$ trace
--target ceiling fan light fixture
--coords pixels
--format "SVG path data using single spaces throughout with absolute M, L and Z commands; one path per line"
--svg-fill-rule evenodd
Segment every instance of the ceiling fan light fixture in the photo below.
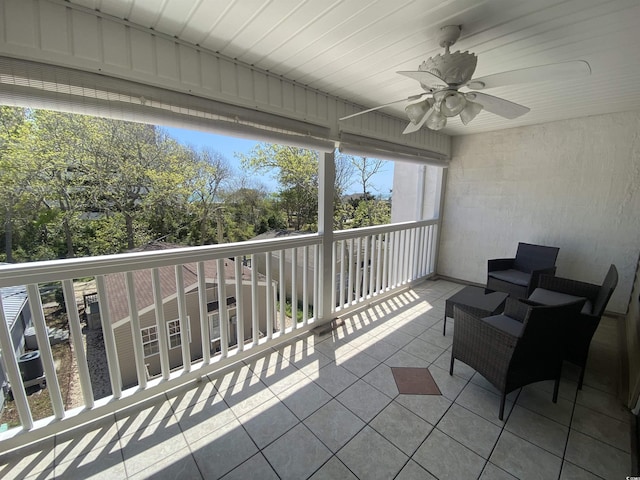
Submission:
M 447 122 L 447 118 L 435 109 L 434 108 L 432 112 L 429 116 L 426 121 L 426 126 L 430 129 L 435 131 L 440 130 L 446 126 Z
M 461 113 L 466 105 L 466 100 L 464 95 L 456 91 L 447 91 L 443 96 L 440 101 L 440 111 L 444 116 L 449 117 L 453 117 Z
M 414 124 L 418 124 L 423 117 L 427 113 L 433 102 L 431 99 L 410 104 L 405 107 L 405 111 L 410 121 Z
M 483 107 L 481 104 L 467 100 L 464 109 L 460 113 L 460 117 L 464 125 L 466 125 L 470 122 L 482 111 Z

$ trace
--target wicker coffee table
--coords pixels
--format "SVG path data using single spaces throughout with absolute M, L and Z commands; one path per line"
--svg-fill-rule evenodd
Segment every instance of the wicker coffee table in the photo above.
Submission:
M 497 292 L 481 287 L 467 286 L 446 300 L 443 331 L 444 336 L 446 333 L 446 321 L 447 317 L 453 317 L 453 310 L 455 305 L 462 306 L 471 313 L 479 317 L 485 317 L 499 313 L 504 307 L 505 302 L 509 295 L 502 292 Z

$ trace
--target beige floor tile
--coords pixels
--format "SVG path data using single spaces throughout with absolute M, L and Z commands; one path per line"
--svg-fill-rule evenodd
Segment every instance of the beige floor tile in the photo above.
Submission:
M 467 409 L 454 403 L 437 425 L 437 428 L 463 445 L 484 458 L 488 459 L 496 443 L 501 432 L 501 428 Z
M 364 421 L 368 422 L 384 409 L 391 401 L 389 397 L 364 381 L 360 379 L 337 396 L 335 398 Z
M 334 456 L 328 461 L 317 471 L 311 476 L 309 480 L 334 480 L 338 479 L 343 480 L 358 480 L 356 476 L 336 457 Z
M 102 446 L 84 455 L 81 455 L 62 463 L 56 464 L 55 471 L 56 478 L 75 480 L 110 478 L 123 478 L 126 476 L 125 463 L 118 442 L 113 443 Z
M 271 480 L 279 480 L 279 478 L 261 453 L 257 453 L 223 477 L 223 480 L 246 480 L 250 479 Z M 181 477 L 186 479 L 188 477 Z
M 188 479 L 193 480 L 198 480 L 203 478 L 199 470 L 194 458 L 191 454 L 190 450 L 187 448 L 173 453 L 134 475 L 127 477 L 131 480 L 141 480 L 145 479 L 162 480 Z M 111 478 L 118 478 L 116 475 Z
M 629 411 L 622 403 L 617 396 L 593 388 L 584 384 L 582 389 L 578 391 L 576 403 L 624 422 L 629 423 L 631 419 Z
M 398 395 L 394 400 L 420 417 L 432 425 L 436 425 L 444 415 L 453 402 L 440 395 Z
M 501 469 L 489 462 L 485 466 L 479 480 L 518 480 L 517 478 Z
M 424 442 L 412 457 L 412 459 L 437 478 L 449 478 L 453 479 L 474 478 L 478 478 L 486 462 L 482 457 L 456 441 L 436 428 L 430 434 Z
M 116 412 L 116 419 L 119 434 L 121 438 L 137 431 L 148 427 L 157 423 L 161 423 L 164 427 L 175 423 L 175 417 L 173 417 L 172 403 L 163 396 L 150 403 L 147 403 L 142 407 L 136 405 L 125 410 Z
M 571 428 L 590 436 L 626 452 L 630 454 L 630 428 L 629 424 L 582 406 L 576 404 L 573 417 L 571 424 Z
M 493 452 L 489 461 L 503 470 L 522 480 L 543 480 L 555 478 L 559 476 L 562 459 L 539 447 L 507 431 L 503 431 Z
M 390 367 L 385 364 L 381 364 L 363 377 L 363 380 L 391 398 L 395 398 L 398 394 L 398 389 Z
M 456 403 L 466 408 L 501 427 L 503 423 L 499 418 L 500 396 L 470 382 L 455 400 Z M 504 422 L 508 419 L 510 413 L 513 406 L 513 402 L 507 399 L 505 403 L 504 412 Z
M 569 432 L 569 428 L 559 423 L 538 414 L 516 404 L 505 426 L 505 429 L 522 438 L 526 438 L 530 442 L 560 457 L 564 456 L 564 452 Z
M 596 475 L 566 461 L 564 461 L 562 467 L 561 475 L 560 476 L 560 480 L 599 480 L 602 478 Z
M 425 438 L 429 435 L 433 426 L 396 402 L 392 402 L 368 424 L 407 455 L 412 455 Z
M 318 385 L 334 397 L 347 388 L 358 380 L 358 378 L 346 369 L 334 363 L 332 363 L 320 369 L 316 375 L 309 377 Z
M 309 383 L 305 382 L 294 386 L 278 394 L 278 398 L 295 414 L 298 419 L 303 420 L 332 399 L 331 395 L 313 382 Z
M 418 464 L 414 461 L 410 460 L 403 468 L 395 479 L 396 480 L 437 480 L 435 477 L 425 470 Z
M 235 420 L 236 418 L 232 411 L 219 395 L 215 395 L 191 406 L 175 414 L 176 418 L 185 438 L 188 443 L 194 442 L 229 423 Z
M 303 424 L 299 424 L 266 448 L 262 452 L 267 460 L 282 480 L 296 480 L 307 478 L 322 466 L 332 455 L 330 450 Z
M 14 450 L 10 452 L 0 454 L 0 478 L 22 478 L 29 474 L 52 471 L 55 464 L 54 446 L 55 442 L 53 437 L 41 441 L 36 444 Z
M 407 461 L 408 457 L 373 429 L 367 426 L 362 430 L 337 453 L 338 458 L 360 479 L 375 480 L 384 480 L 392 478 L 401 470 Z
M 550 394 L 534 386 L 530 385 L 522 388 L 516 402 L 517 404 L 565 426 L 569 426 L 573 411 L 574 403 L 559 397 L 557 403 L 553 403 Z
M 344 446 L 353 436 L 365 426 L 365 423 L 353 413 L 336 400 L 332 400 L 306 419 L 304 423 L 308 428 L 312 432 L 334 453 Z
M 278 398 L 274 397 L 258 406 L 253 410 L 237 418 L 259 448 L 263 448 L 291 428 L 293 428 L 299 421 L 296 417 Z
M 238 466 L 258 452 L 254 443 L 238 421 L 232 421 L 214 432 L 189 444 L 189 448 L 203 477 L 208 480 L 220 478 Z
M 565 456 L 565 460 L 588 471 L 605 478 L 624 478 L 629 474 L 631 467 L 631 459 L 629 454 L 596 439 L 574 430 L 571 430 Z
M 448 370 L 444 370 L 437 366 L 432 364 L 429 368 L 431 374 L 439 388 L 443 396 L 444 396 L 450 400 L 454 401 L 467 384 L 469 380 L 465 380 L 457 376 L 449 374 Z

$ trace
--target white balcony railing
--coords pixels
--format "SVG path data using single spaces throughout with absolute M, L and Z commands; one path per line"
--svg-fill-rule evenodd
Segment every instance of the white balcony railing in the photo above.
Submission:
M 347 311 L 361 306 L 428 276 L 434 272 L 437 219 L 333 232 L 332 252 L 331 271 L 321 269 L 324 235 L 314 234 L 238 243 L 0 266 L 0 287 L 25 285 L 53 414 L 43 419 L 34 418 L 24 386 L 2 303 L 0 301 L 0 344 L 5 372 L 11 387 L 22 428 L 12 428 L 0 435 L 0 442 L 8 448 L 79 425 L 203 376 L 284 341 Z M 63 291 L 82 397 L 80 405 L 65 405 L 48 337 L 41 292 L 43 286 L 59 285 Z M 86 348 L 74 286 L 74 279 L 95 279 L 108 376 L 107 395 L 97 394 Z M 331 297 L 331 308 L 325 319 L 316 317 L 322 300 Z M 323 291 L 323 285 L 331 285 L 331 292 Z M 326 275 L 331 275 L 331 282 L 322 282 Z

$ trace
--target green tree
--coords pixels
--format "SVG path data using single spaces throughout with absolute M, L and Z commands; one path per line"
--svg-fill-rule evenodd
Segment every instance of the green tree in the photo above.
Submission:
M 296 230 L 317 228 L 318 166 L 317 152 L 297 147 L 260 143 L 247 155 L 237 155 L 244 167 L 257 172 L 268 173 L 270 171 L 279 184 L 278 196 L 281 208 L 286 212 L 289 225 Z

